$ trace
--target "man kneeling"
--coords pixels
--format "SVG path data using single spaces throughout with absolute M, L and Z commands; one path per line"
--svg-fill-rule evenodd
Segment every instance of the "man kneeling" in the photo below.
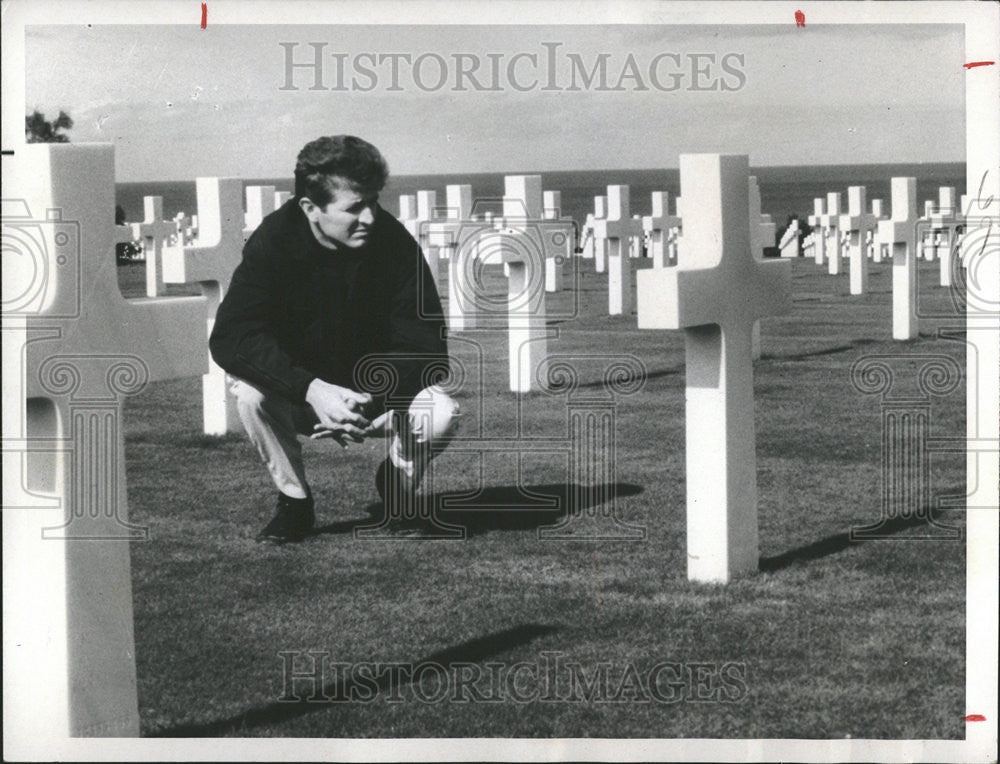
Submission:
M 241 419 L 279 491 L 276 514 L 257 539 L 278 542 L 302 540 L 315 524 L 314 501 L 305 474 L 299 435 L 333 439 L 343 447 L 370 437 L 391 437 L 389 456 L 377 469 L 376 484 L 390 517 L 404 516 L 429 462 L 454 433 L 459 407 L 439 386 L 447 374 L 448 356 L 443 315 L 435 285 L 417 242 L 394 217 L 377 204 L 388 175 L 388 167 L 376 147 L 353 136 L 332 136 L 311 141 L 301 150 L 295 167 L 295 197 L 265 219 L 248 240 L 226 296 L 219 307 L 210 341 L 211 356 L 228 374 Z M 387 375 L 395 382 L 392 390 L 378 394 Z

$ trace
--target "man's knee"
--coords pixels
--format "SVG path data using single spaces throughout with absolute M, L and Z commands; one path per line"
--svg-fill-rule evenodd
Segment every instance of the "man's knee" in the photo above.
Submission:
M 263 418 L 285 420 L 290 414 L 290 405 L 278 396 L 272 395 L 244 380 L 230 376 L 230 390 L 236 400 L 237 408 L 243 417 L 250 417 L 258 420 Z
M 241 379 L 230 376 L 228 378 L 230 392 L 236 400 L 237 406 L 240 410 L 245 410 L 249 413 L 261 413 L 265 404 L 266 396 L 261 390 Z
M 460 419 L 460 406 L 452 397 L 436 386 L 432 386 L 422 390 L 411 402 L 408 413 L 411 424 L 411 430 L 418 443 L 427 443 L 435 441 L 443 441 L 449 439 L 457 430 Z

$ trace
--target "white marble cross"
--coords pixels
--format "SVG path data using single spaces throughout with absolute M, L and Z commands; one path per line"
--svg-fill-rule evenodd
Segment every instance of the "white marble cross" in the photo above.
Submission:
M 608 200 L 607 196 L 595 196 L 595 209 L 593 222 L 594 230 L 593 240 L 594 242 L 594 260 L 596 273 L 606 273 L 606 267 L 608 242 L 598 235 L 598 224 L 608 216 Z
M 196 179 L 199 219 L 198 237 L 191 246 L 177 246 L 164 248 L 164 282 L 169 283 L 198 283 L 208 302 L 208 316 L 204 332 L 205 343 L 200 346 L 208 359 L 208 371 L 203 378 L 203 424 L 205 434 L 222 435 L 239 429 L 239 418 L 235 400 L 227 388 L 224 371 L 210 358 L 207 342 L 213 328 L 217 309 L 227 290 L 236 266 L 240 263 L 244 241 L 243 228 L 242 181 L 235 178 L 201 178 Z
M 508 315 L 509 387 L 512 392 L 526 392 L 538 388 L 541 381 L 547 380 L 547 339 L 545 295 L 546 251 L 535 224 L 542 216 L 542 188 L 540 175 L 506 176 L 503 201 L 504 231 L 489 231 L 479 241 L 485 251 L 498 250 L 508 271 Z
M 546 272 L 545 283 L 547 292 L 556 293 L 563 289 L 564 268 L 573 265 L 574 237 L 574 225 L 572 219 L 562 217 L 561 191 L 543 191 L 543 204 L 542 217 L 545 222 L 539 226 L 546 249 Z
M 962 217 L 958 208 L 955 189 L 951 187 L 939 187 L 939 201 L 937 206 L 930 215 L 930 227 L 935 233 L 939 240 L 936 253 L 939 263 L 939 270 L 940 286 L 952 286 L 952 263 L 957 241 L 957 230 L 962 224 Z
M 165 293 L 162 273 L 162 252 L 171 235 L 176 233 L 176 223 L 163 219 L 163 201 L 161 196 L 144 196 L 144 222 L 132 224 L 132 233 L 135 238 L 141 240 L 145 257 L 146 293 L 150 298 Z
M 825 233 L 823 227 L 823 220 L 825 213 L 825 199 L 821 197 L 814 198 L 814 213 L 807 218 L 808 222 L 813 228 L 813 246 L 814 260 L 816 265 L 823 265 L 825 261 Z
M 417 217 L 416 199 L 416 195 L 399 195 L 399 212 L 398 219 L 415 239 L 418 239 L 419 233 Z
M 247 239 L 260 224 L 264 218 L 275 210 L 275 191 L 274 186 L 248 186 L 245 188 L 246 208 L 244 217 L 245 229 L 243 238 Z
M 584 224 L 581 230 L 581 257 L 585 259 L 594 259 L 595 255 L 595 241 L 593 233 L 593 229 L 595 217 L 593 213 L 587 213 Z
M 908 340 L 918 337 L 918 322 L 916 314 L 916 227 L 917 221 L 916 178 L 894 177 L 891 182 L 892 219 L 879 221 L 875 246 L 885 245 L 891 253 L 892 264 L 893 314 L 893 339 Z
M 884 204 L 882 199 L 873 199 L 871 203 L 871 214 L 875 219 L 873 229 L 869 232 L 868 243 L 868 248 L 872 262 L 877 263 L 882 263 L 882 247 L 878 244 L 877 237 L 877 227 L 880 220 L 887 219 L 884 209 Z
M 452 184 L 446 186 L 446 206 L 443 211 L 445 216 L 423 222 L 423 235 L 431 246 L 438 250 L 441 259 L 450 259 L 462 230 L 473 225 L 471 217 L 473 204 L 471 184 Z
M 459 300 L 462 290 L 456 287 L 462 277 L 462 272 L 455 272 L 463 266 L 456 254 L 460 240 L 468 237 L 472 231 L 481 229 L 484 224 L 477 224 L 471 220 L 473 202 L 471 184 L 452 184 L 446 186 L 446 200 L 445 217 L 418 223 L 425 230 L 419 238 L 426 238 L 428 247 L 434 249 L 435 256 L 426 259 L 436 286 L 442 287 L 442 264 L 446 260 L 449 279 L 449 305 L 460 313 L 463 307 Z
M 667 246 L 670 229 L 680 228 L 681 222 L 679 215 L 669 215 L 669 192 L 652 192 L 651 203 L 651 215 L 642 218 L 642 227 L 650 242 L 650 253 L 654 268 L 663 268 L 671 264 L 670 254 Z
M 784 258 L 797 258 L 801 254 L 799 238 L 800 232 L 798 218 L 794 218 L 788 225 L 783 234 L 779 243 L 780 256 Z
M 129 540 L 148 538 L 148 530 L 129 521 L 121 402 L 153 381 L 200 375 L 206 369 L 206 353 L 199 339 L 205 319 L 205 300 L 199 297 L 124 300 L 119 290 L 114 256 L 113 215 L 115 203 L 114 148 L 109 144 L 30 144 L 3 159 L 4 192 L 3 235 L 5 294 L 3 329 L 4 397 L 4 573 L 5 725 L 57 744 L 69 737 L 138 737 L 139 731 Z
M 936 253 L 935 233 L 928 225 L 924 225 L 921 229 L 917 244 L 918 254 L 918 258 L 923 258 L 926 262 L 931 262 L 935 259 Z M 931 216 L 934 214 L 934 209 L 935 205 L 934 200 L 929 199 L 924 201 L 924 211 L 920 218 L 925 223 L 929 224 Z
M 850 295 L 863 295 L 868 289 L 868 274 L 867 239 L 869 232 L 877 227 L 877 218 L 867 210 L 866 190 L 864 186 L 849 186 L 848 191 L 848 211 L 840 216 L 838 226 L 840 231 L 848 237 L 848 248 Z
M 761 197 L 757 177 L 752 175 L 748 177 L 748 218 L 750 229 L 751 256 L 758 261 L 763 261 L 763 251 L 768 234 L 773 245 L 775 231 L 773 224 L 767 225 L 764 221 L 765 216 L 761 214 Z M 755 361 L 761 359 L 760 321 L 753 321 L 751 332 L 751 358 Z M 768 222 L 771 216 L 767 216 Z
M 790 311 L 791 264 L 787 261 L 757 261 L 752 254 L 750 236 L 748 162 L 746 155 L 680 155 L 682 193 L 692 212 L 684 216 L 684 232 L 677 267 L 641 272 L 639 286 L 639 328 L 685 330 L 686 354 L 686 447 L 688 579 L 720 583 L 757 569 L 759 559 L 751 340 L 752 325 L 757 319 Z
M 841 194 L 837 192 L 829 192 L 827 196 L 826 211 L 820 218 L 825 240 L 824 245 L 824 251 L 827 259 L 828 271 L 829 275 L 838 275 L 841 271 L 842 250 L 841 245 L 840 232 L 838 228 L 841 211 Z
M 634 277 L 632 261 L 628 253 L 629 241 L 633 236 L 642 235 L 641 223 L 630 216 L 629 201 L 629 187 L 625 185 L 608 185 L 607 190 L 608 209 L 606 218 L 595 220 L 595 238 L 606 243 L 608 270 L 608 307 L 609 315 L 631 314 L 635 306 L 633 281 Z

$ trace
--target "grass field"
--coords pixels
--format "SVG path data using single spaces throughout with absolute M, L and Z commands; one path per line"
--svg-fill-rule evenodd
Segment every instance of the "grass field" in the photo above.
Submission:
M 378 514 L 372 475 L 385 447 L 380 440 L 343 451 L 329 443 L 307 443 L 307 463 L 317 500 L 320 532 L 300 545 L 261 547 L 252 538 L 271 515 L 275 492 L 242 432 L 220 439 L 202 437 L 199 379 L 155 383 L 126 405 L 126 452 L 131 519 L 150 528 L 150 540 L 132 545 L 141 732 L 149 736 L 443 737 L 582 737 L 963 738 L 965 634 L 965 541 L 927 537 L 934 529 L 919 522 L 891 522 L 883 539 L 851 542 L 848 531 L 881 518 L 881 397 L 857 392 L 848 376 L 853 361 L 868 355 L 948 355 L 965 368 L 964 320 L 936 279 L 937 264 L 921 264 L 921 308 L 952 317 L 924 320 L 918 341 L 891 341 L 890 265 L 873 266 L 869 295 L 850 297 L 846 279 L 800 259 L 793 264 L 794 311 L 762 322 L 763 357 L 754 367 L 762 571 L 724 587 L 688 583 L 685 569 L 684 334 L 636 330 L 634 317 L 606 317 L 605 279 L 585 266 L 579 289 L 550 296 L 550 315 L 577 303 L 579 318 L 553 321 L 549 353 L 569 356 L 630 354 L 646 365 L 642 389 L 616 398 L 611 487 L 620 519 L 645 530 L 643 539 L 539 538 L 538 529 L 560 515 L 526 493 L 566 499 L 571 490 L 561 454 L 499 454 L 445 453 L 435 463 L 433 501 L 463 504 L 440 516 L 468 530 L 462 541 L 385 533 L 374 539 L 357 539 L 352 531 Z M 461 394 L 464 437 L 565 437 L 567 396 L 508 394 L 505 335 L 493 331 L 455 336 L 451 351 L 469 372 Z M 955 392 L 931 399 L 931 435 L 965 437 L 964 382 Z M 965 456 L 953 453 L 933 458 L 930 500 L 965 495 Z M 290 686 L 304 699 L 285 703 L 284 663 L 298 650 L 297 672 L 311 669 L 304 651 L 314 651 L 325 685 L 315 703 L 307 680 Z M 425 664 L 416 681 L 391 683 L 392 672 L 365 679 L 365 663 Z M 579 362 L 580 389 L 600 393 L 602 359 Z M 124 293 L 138 295 L 142 266 L 119 268 Z M 898 359 L 901 390 L 913 395 L 916 367 Z M 964 529 L 964 511 L 954 507 L 937 514 L 937 522 Z M 611 527 L 599 511 L 576 535 Z M 958 328 L 957 338 L 939 338 L 938 328 Z M 647 685 L 656 666 L 658 697 Z M 554 663 L 556 682 L 545 684 Z

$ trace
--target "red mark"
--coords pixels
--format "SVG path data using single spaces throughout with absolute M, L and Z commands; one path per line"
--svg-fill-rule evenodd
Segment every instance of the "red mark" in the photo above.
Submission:
M 970 722 L 985 722 L 987 718 L 983 715 L 979 714 L 972 714 L 965 717 L 963 721 Z
M 201 28 L 205 29 L 207 25 L 207 3 L 201 3 Z
M 964 68 L 969 69 L 975 67 L 993 65 L 996 63 L 993 61 L 981 61 L 979 62 L 972 62 L 963 64 Z
M 796 10 L 794 15 L 797 27 L 805 27 L 805 14 L 800 10 Z

